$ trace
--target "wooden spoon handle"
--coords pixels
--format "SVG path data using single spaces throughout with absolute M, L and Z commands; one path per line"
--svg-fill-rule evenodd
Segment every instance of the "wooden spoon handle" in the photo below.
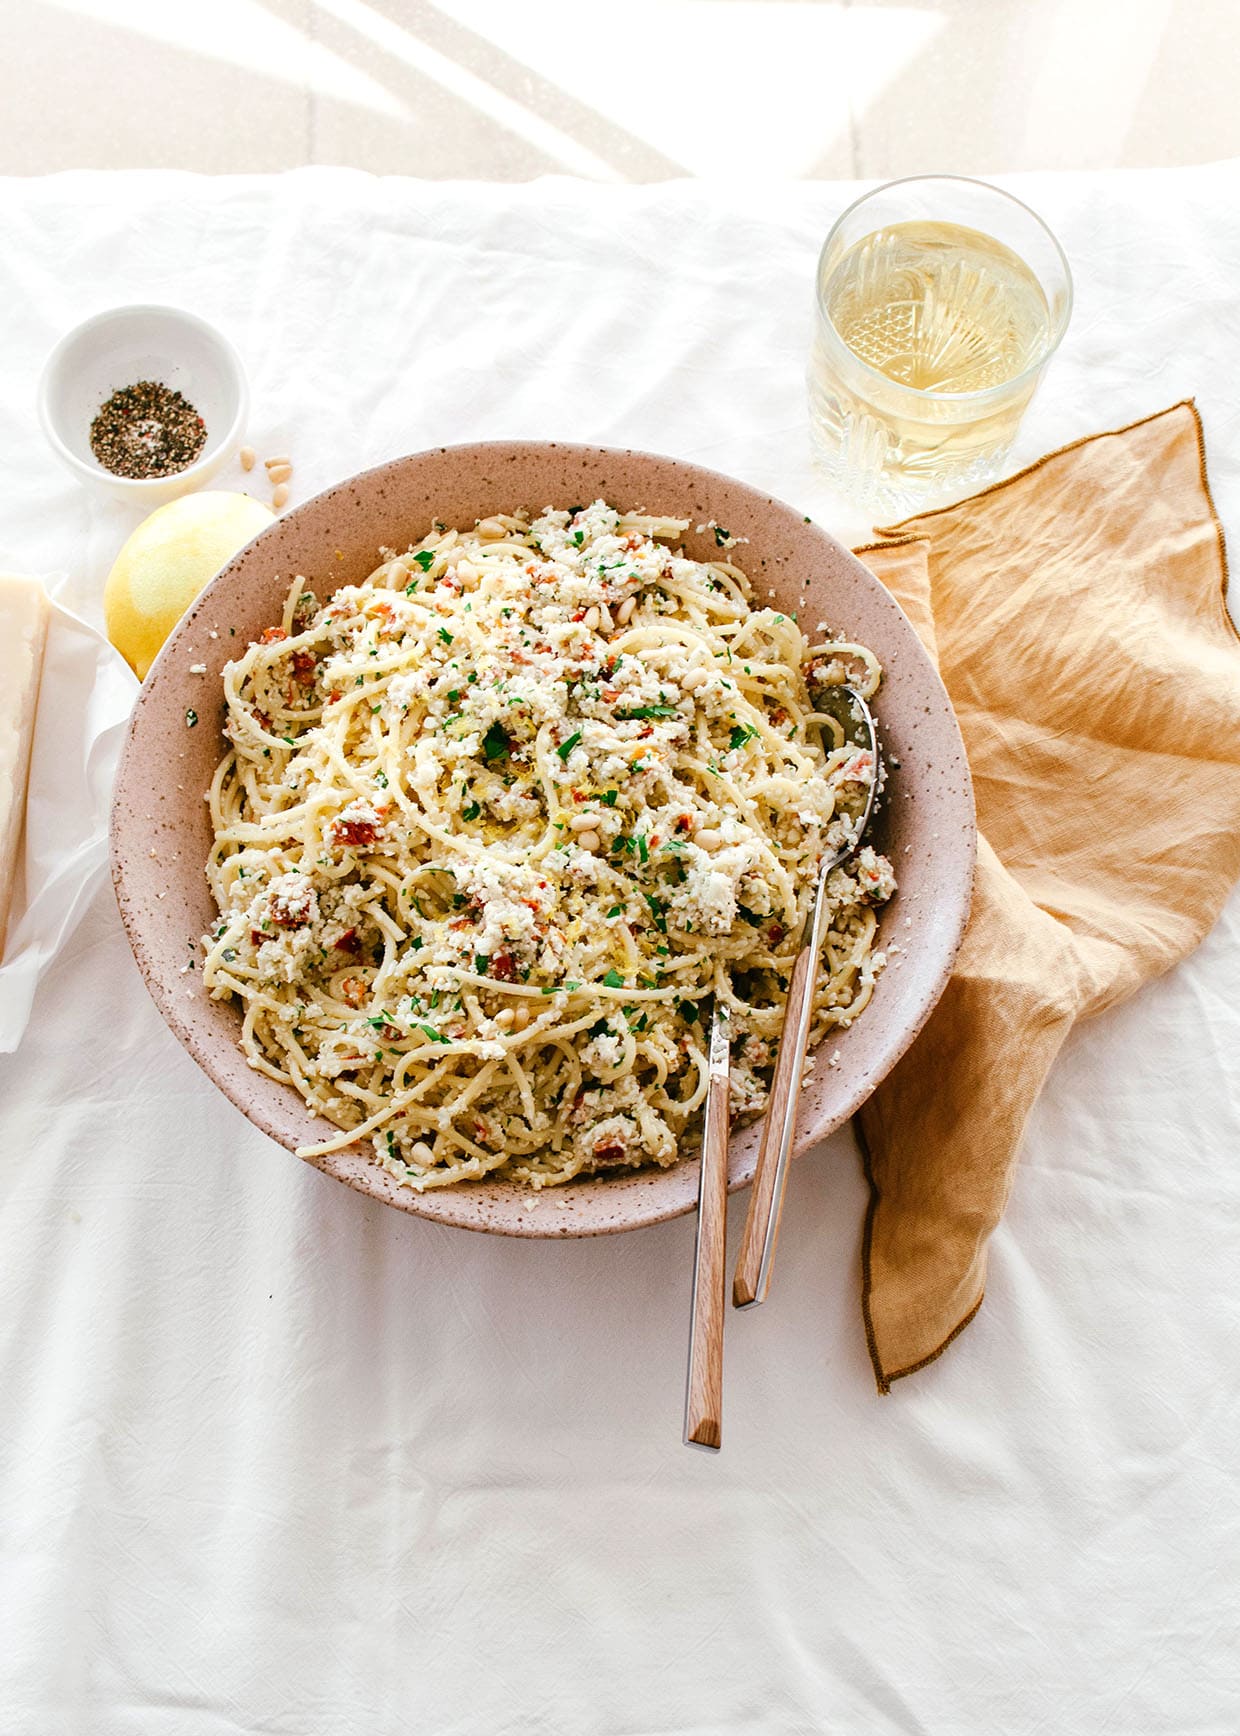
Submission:
M 818 952 L 816 919 L 808 941 L 797 957 L 790 982 L 783 1029 L 733 1286 L 733 1304 L 740 1309 L 762 1302 L 766 1298 L 782 1210 L 788 1164 L 796 1126 L 800 1081 L 808 1038 Z
M 724 1321 L 726 1310 L 726 1277 L 725 1256 L 729 1114 L 729 1075 L 726 1049 L 721 1067 L 712 1063 L 704 1122 L 684 1434 L 685 1443 L 717 1451 L 721 1444 Z

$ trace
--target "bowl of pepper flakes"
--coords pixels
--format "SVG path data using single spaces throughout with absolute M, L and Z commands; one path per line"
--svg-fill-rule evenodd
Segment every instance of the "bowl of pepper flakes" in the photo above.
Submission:
M 239 355 L 224 336 L 199 316 L 171 306 L 133 305 L 106 310 L 74 328 L 55 346 L 44 368 L 37 395 L 40 420 L 52 449 L 82 483 L 148 509 L 206 483 L 241 443 L 248 406 L 248 387 Z

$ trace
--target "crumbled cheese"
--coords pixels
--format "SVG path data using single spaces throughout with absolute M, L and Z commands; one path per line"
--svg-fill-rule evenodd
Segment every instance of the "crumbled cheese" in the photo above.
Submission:
M 342 1080 L 326 1112 L 355 1127 L 362 1102 L 412 1053 L 416 1070 L 462 1056 L 471 1067 L 517 1054 L 536 1093 L 532 1103 L 505 1066 L 475 1101 L 429 1093 L 373 1136 L 377 1159 L 404 1186 L 434 1185 L 446 1172 L 483 1176 L 502 1161 L 507 1127 L 529 1151 L 568 1122 L 562 1167 L 515 1166 L 532 1187 L 579 1172 L 675 1161 L 706 1027 L 691 1015 L 721 952 L 736 972 L 790 968 L 812 895 L 815 863 L 852 843 L 875 764 L 864 748 L 828 754 L 800 726 L 808 645 L 796 621 L 772 608 L 751 609 L 736 650 L 683 633 L 681 590 L 703 586 L 703 568 L 669 543 L 686 524 L 624 517 L 598 499 L 573 513 L 549 508 L 528 526 L 528 551 L 498 545 L 505 524 L 489 521 L 466 550 L 387 552 L 380 572 L 294 617 L 291 635 L 264 652 L 264 676 L 229 706 L 228 729 L 243 763 L 269 785 L 252 834 L 277 836 L 282 813 L 310 814 L 312 846 L 298 873 L 275 873 L 291 859 L 256 842 L 228 846 L 214 879 L 223 919 L 208 943 L 225 965 L 212 993 L 228 993 L 230 957 L 269 994 L 264 1030 L 296 1032 L 320 1080 Z M 744 1028 L 750 1016 L 769 1032 L 772 1014 L 737 1009 L 731 1091 L 737 1114 L 761 1112 L 773 1062 L 770 1037 Z M 831 877 L 829 921 L 846 937 L 857 933 L 858 906 L 888 896 L 895 882 L 884 859 L 864 850 Z M 574 1025 L 572 1097 L 541 1102 L 542 1032 Z M 337 754 L 347 719 L 351 779 L 322 794 L 323 745 Z M 856 978 L 839 978 L 822 1015 L 842 1027 L 856 998 Z M 780 679 L 750 680 L 749 662 L 785 667 Z M 677 1001 L 650 998 L 659 983 L 676 983 Z M 864 962 L 858 980 L 870 983 L 883 955 Z M 742 615 L 726 596 L 716 600 L 729 621 Z M 648 1081 L 666 1081 L 655 1104 Z
M 736 920 L 737 906 L 734 883 L 727 873 L 708 867 L 689 868 L 684 885 L 671 896 L 671 907 L 681 918 L 692 923 L 693 931 L 718 936 L 729 934 Z

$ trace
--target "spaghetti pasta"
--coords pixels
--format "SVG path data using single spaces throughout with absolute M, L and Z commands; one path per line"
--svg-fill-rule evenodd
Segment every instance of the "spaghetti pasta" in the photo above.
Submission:
M 239 1004 L 248 1063 L 290 1086 L 340 1133 L 301 1151 L 309 1157 L 369 1139 L 381 1165 L 417 1190 L 497 1174 L 537 1188 L 616 1168 L 672 1164 L 706 1087 L 705 1015 L 714 996 L 731 1009 L 734 1114 L 755 1115 L 765 1103 L 789 976 L 822 856 L 854 838 L 876 766 L 814 694 L 849 680 L 869 698 L 881 673 L 866 647 L 836 639 L 811 646 L 791 616 L 755 606 L 731 538 L 716 529 L 719 558 L 695 562 L 678 546 L 688 522 L 627 513 L 597 501 L 586 508 L 493 516 L 469 531 L 442 528 L 320 604 L 297 578 L 280 622 L 223 671 L 229 745 L 208 792 L 215 840 L 207 869 L 220 917 L 205 940 L 205 986 Z M 816 993 L 813 1040 L 864 1010 L 883 958 L 874 951 L 875 907 L 895 889 L 890 865 L 867 846 L 830 878 L 831 918 Z

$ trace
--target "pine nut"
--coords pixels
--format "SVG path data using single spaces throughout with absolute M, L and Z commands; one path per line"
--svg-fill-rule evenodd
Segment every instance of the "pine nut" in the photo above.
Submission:
M 587 629 L 594 631 L 599 627 L 601 618 L 599 609 L 595 606 L 591 606 L 587 611 L 584 620 L 584 624 Z
M 243 446 L 240 451 L 239 456 L 241 467 L 246 473 L 253 468 L 256 460 L 255 450 L 249 446 Z
M 430 1146 L 422 1141 L 418 1141 L 410 1149 L 410 1156 L 419 1163 L 426 1164 L 433 1162 L 433 1152 Z
M 679 679 L 682 690 L 692 692 L 701 687 L 708 679 L 708 672 L 698 667 L 692 667 Z
M 276 463 L 268 461 L 266 467 L 270 481 L 275 485 L 290 480 L 293 470 L 292 464 L 286 462 Z
M 513 1031 L 520 1032 L 527 1028 L 530 1021 L 529 1009 L 523 1004 L 519 1004 L 513 1011 Z
M 508 1027 L 512 1025 L 514 1021 L 514 1009 L 506 1007 L 497 1013 L 495 1017 L 496 1024 L 502 1027 Z
M 476 566 L 466 558 L 461 558 L 456 562 L 455 569 L 458 582 L 464 590 L 472 590 L 477 588 L 481 576 Z
M 291 459 L 286 455 L 271 456 L 264 460 L 265 467 L 269 472 L 278 467 L 284 466 L 288 466 L 291 473 Z
M 595 822 L 594 817 L 587 813 L 580 813 L 573 816 L 569 822 L 569 829 L 576 834 L 593 829 Z
M 722 843 L 722 836 L 720 831 L 707 827 L 696 834 L 695 841 L 701 848 L 708 850 L 718 848 Z
M 495 540 L 508 537 L 510 533 L 507 526 L 497 517 L 491 517 L 480 521 L 476 528 L 477 535 L 484 540 Z
M 289 498 L 289 489 L 287 484 L 281 483 L 274 489 L 272 497 L 272 508 L 278 511 L 286 505 Z
M 581 849 L 594 853 L 600 848 L 601 840 L 599 834 L 593 830 L 587 830 L 578 835 L 577 842 Z
M 636 598 L 630 597 L 624 601 L 616 612 L 615 618 L 618 625 L 626 625 L 630 620 L 636 607 Z

